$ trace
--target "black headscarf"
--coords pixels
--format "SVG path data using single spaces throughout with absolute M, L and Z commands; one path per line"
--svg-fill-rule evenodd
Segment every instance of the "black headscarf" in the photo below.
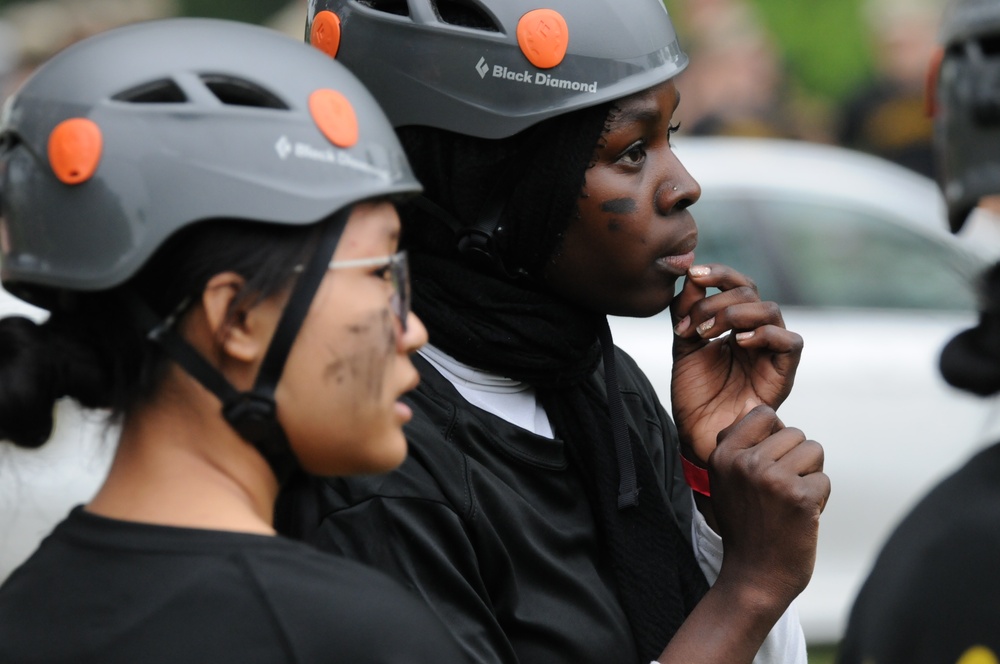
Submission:
M 553 118 L 508 139 L 486 140 L 429 128 L 405 128 L 399 133 L 415 171 L 438 213 L 417 205 L 403 208 L 405 245 L 410 254 L 415 310 L 427 326 L 432 344 L 465 364 L 534 385 L 556 434 L 566 442 L 571 461 L 589 488 L 588 497 L 600 531 L 602 546 L 615 574 L 621 601 L 634 635 L 640 663 L 657 657 L 708 587 L 688 544 L 664 499 L 644 444 L 625 425 L 606 315 L 573 305 L 548 293 L 540 278 L 547 262 L 555 252 L 585 190 L 585 175 L 606 126 L 610 105 L 602 105 Z M 470 225 L 499 197 L 504 203 L 501 216 L 503 272 L 465 260 L 457 251 L 453 229 L 434 216 L 446 215 Z M 604 360 L 606 395 L 589 379 Z M 622 485 L 638 483 L 638 493 Z

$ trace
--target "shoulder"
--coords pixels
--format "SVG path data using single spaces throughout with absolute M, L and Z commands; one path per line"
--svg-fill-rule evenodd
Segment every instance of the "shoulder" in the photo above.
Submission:
M 905 582 L 904 574 L 920 575 L 933 572 L 935 567 L 947 561 L 949 568 L 954 568 L 954 575 L 970 571 L 961 561 L 972 561 L 986 551 L 991 558 L 1000 548 L 1000 443 L 981 451 L 928 492 L 900 522 L 884 546 L 874 571 Z
M 914 652 L 915 661 L 934 661 L 917 657 L 915 653 L 933 653 L 944 647 L 958 647 L 974 635 L 981 643 L 999 647 L 989 640 L 1000 638 L 1000 578 L 995 574 L 996 554 L 1000 547 L 1000 445 L 995 445 L 978 454 L 929 492 L 900 523 L 882 549 L 857 598 L 850 617 L 845 644 L 860 655 L 883 653 L 894 656 Z
M 623 394 L 633 395 L 651 411 L 662 411 L 662 406 L 655 389 L 645 373 L 628 353 L 620 348 L 615 347 L 615 357 L 620 387 Z
M 265 597 L 293 647 L 304 662 L 337 660 L 356 662 L 448 662 L 459 661 L 457 648 L 441 624 L 428 608 L 398 583 L 381 572 L 352 560 L 331 554 L 321 553 L 297 542 L 285 541 L 286 545 L 248 554 L 246 559 L 255 583 Z
M 615 357 L 619 386 L 625 406 L 635 427 L 641 431 L 645 427 L 654 438 L 666 438 L 671 439 L 675 437 L 674 423 L 664 408 L 658 394 L 647 376 L 632 357 L 625 350 L 615 347 Z M 603 383 L 603 363 L 597 378 Z
M 916 546 L 918 551 L 931 550 L 958 545 L 969 550 L 979 550 L 985 542 L 1000 544 L 1000 444 L 995 444 L 977 453 L 958 469 L 946 477 L 927 493 L 901 522 L 886 545 L 887 550 L 903 552 Z

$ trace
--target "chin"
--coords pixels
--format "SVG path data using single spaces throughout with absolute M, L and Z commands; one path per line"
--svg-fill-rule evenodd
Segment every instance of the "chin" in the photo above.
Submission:
M 673 292 L 667 296 L 661 296 L 639 300 L 619 302 L 615 307 L 610 307 L 606 314 L 615 316 L 637 318 L 646 318 L 654 316 L 662 312 L 668 308 L 673 300 Z
M 402 464 L 407 454 L 407 443 L 401 428 L 393 431 L 353 441 L 344 448 L 338 458 L 326 458 L 300 459 L 304 470 L 309 474 L 322 477 L 382 474 L 393 470 Z
M 363 461 L 364 469 L 355 471 L 355 473 L 374 474 L 389 472 L 399 467 L 407 457 L 407 442 L 400 428 L 392 433 L 384 435 L 378 444 L 373 443 L 364 447 L 369 453 Z
M 596 299 L 591 305 L 598 313 L 614 316 L 636 318 L 645 318 L 654 316 L 669 308 L 675 297 L 675 282 L 671 282 L 668 287 L 662 281 L 654 284 L 633 282 L 632 287 L 623 286 Z

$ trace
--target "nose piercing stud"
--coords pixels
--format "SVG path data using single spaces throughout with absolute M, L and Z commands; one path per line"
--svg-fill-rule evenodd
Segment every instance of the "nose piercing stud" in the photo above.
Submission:
M 674 186 L 673 189 L 674 192 L 678 191 L 678 187 Z

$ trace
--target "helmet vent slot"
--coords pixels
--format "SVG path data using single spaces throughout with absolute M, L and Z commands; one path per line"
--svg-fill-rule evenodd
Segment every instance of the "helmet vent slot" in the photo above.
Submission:
M 118 101 L 133 103 L 183 103 L 187 101 L 187 97 L 178 85 L 170 79 L 163 79 L 146 83 L 130 88 L 111 97 Z
M 984 56 L 989 57 L 995 57 L 1000 55 L 1000 38 L 995 35 L 982 37 L 979 41 L 981 50 Z
M 0 153 L 12 150 L 21 142 L 20 137 L 12 131 L 7 131 L 0 135 Z
M 359 3 L 374 10 L 400 16 L 410 16 L 407 0 L 358 0 Z
M 470 2 L 461 0 L 434 0 L 433 4 L 438 15 L 442 21 L 453 25 L 493 32 L 500 32 L 500 28 L 492 18 L 478 6 Z
M 201 78 L 206 87 L 224 104 L 229 105 L 288 110 L 288 105 L 271 92 L 252 82 L 226 75 L 204 74 Z

